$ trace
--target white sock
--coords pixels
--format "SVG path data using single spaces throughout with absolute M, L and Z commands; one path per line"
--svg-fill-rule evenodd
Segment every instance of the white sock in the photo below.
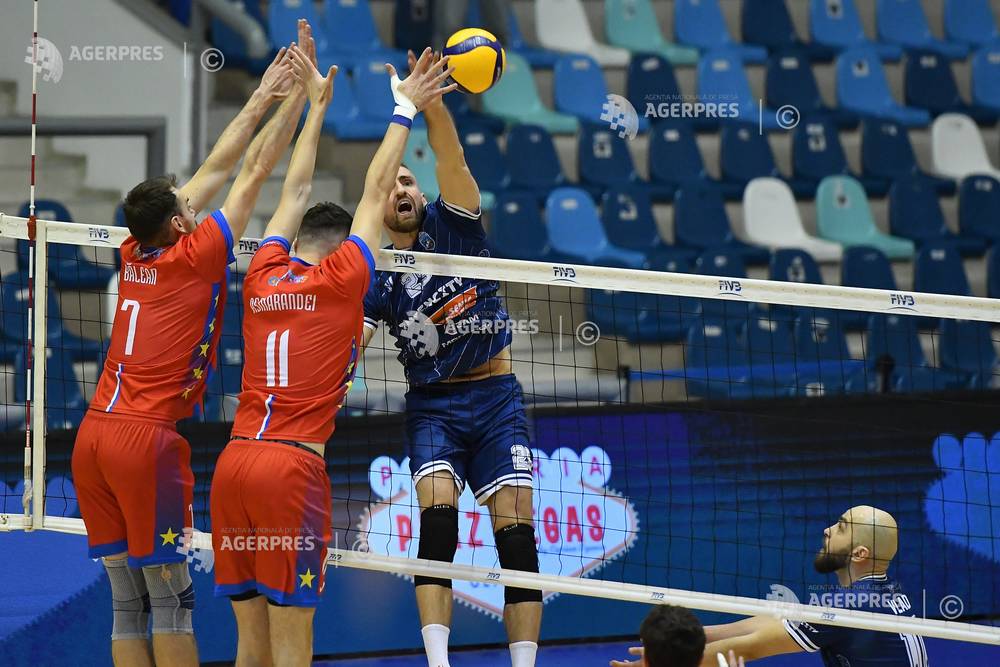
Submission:
M 422 634 L 429 667 L 450 667 L 448 659 L 448 642 L 450 631 L 449 627 L 439 624 L 431 624 L 424 626 L 421 630 Z
M 509 647 L 511 655 L 512 667 L 534 667 L 535 663 L 538 646 L 536 642 L 526 641 L 521 641 L 509 644 Z

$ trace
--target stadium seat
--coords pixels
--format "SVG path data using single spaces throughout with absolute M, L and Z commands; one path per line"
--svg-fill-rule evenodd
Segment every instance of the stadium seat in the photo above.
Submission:
M 507 189 L 510 183 L 511 177 L 508 171 L 506 161 L 500 150 L 496 137 L 490 133 L 479 130 L 462 132 L 459 134 L 466 162 L 480 189 L 482 197 L 482 209 L 491 210 L 498 194 Z
M 839 313 L 817 309 L 798 317 L 795 326 L 795 354 L 796 376 L 794 394 L 801 396 L 817 396 L 843 394 L 848 381 L 858 371 L 851 362 L 847 344 Z
M 767 57 L 767 50 L 763 47 L 737 43 L 731 36 L 717 0 L 674 0 L 674 30 L 679 42 L 705 51 L 714 50 L 726 50 L 734 54 L 738 60 L 750 63 L 763 63 Z
M 827 176 L 818 186 L 816 202 L 818 231 L 823 238 L 837 242 L 846 247 L 862 245 L 876 247 L 892 259 L 908 259 L 913 256 L 914 244 L 909 239 L 902 239 L 881 233 L 877 228 L 864 191 L 859 182 L 848 176 Z
M 489 114 L 482 113 L 473 109 L 470 105 L 469 100 L 471 96 L 463 94 L 447 95 L 443 97 L 444 104 L 452 116 L 459 131 L 481 130 L 489 132 L 495 135 L 500 135 L 506 130 L 507 124 L 501 119 Z
M 646 255 L 651 268 L 662 270 L 675 271 L 676 267 L 689 264 L 696 254 L 693 250 L 675 248 L 665 243 L 656 225 L 649 196 L 645 189 L 632 186 L 613 186 L 605 192 L 602 199 L 601 218 L 605 232 L 611 244 L 624 249 L 640 252 Z
M 762 124 L 765 130 L 780 129 L 775 111 L 768 108 L 760 110 L 756 99 L 753 95 L 741 61 L 735 51 L 720 49 L 704 53 L 698 65 L 698 95 L 701 102 L 725 108 L 729 113 L 728 105 L 737 104 L 738 119 L 747 123 Z M 728 114 L 726 119 L 736 121 Z
M 734 236 L 721 193 L 717 186 L 708 183 L 690 182 L 682 186 L 675 195 L 674 216 L 674 227 L 675 243 L 679 246 L 703 251 L 712 248 L 722 247 L 735 253 L 748 264 L 763 264 L 769 262 L 770 256 L 769 250 L 742 242 Z
M 1000 178 L 1000 171 L 994 168 L 988 157 L 982 136 L 977 126 L 968 116 L 954 113 L 945 113 L 935 119 L 931 129 L 932 151 L 932 160 L 935 172 L 945 177 L 960 180 L 971 174 L 985 174 Z
M 540 99 L 531 67 L 523 56 L 516 52 L 508 52 L 504 74 L 500 81 L 482 95 L 483 110 L 512 124 L 519 123 L 532 124 L 542 126 L 551 134 L 572 134 L 578 131 L 579 121 L 572 115 L 556 112 L 545 107 Z
M 409 168 L 414 175 L 421 190 L 428 202 L 434 202 L 440 193 L 436 175 L 436 159 L 429 143 L 426 129 L 419 129 L 415 128 L 410 131 L 403 159 L 403 163 Z
M 400 72 L 407 66 L 407 52 L 389 48 L 381 41 L 375 26 L 368 0 L 324 0 L 324 25 L 329 43 L 330 59 L 344 69 L 362 66 L 373 59 L 393 63 Z
M 509 47 L 506 51 L 508 62 L 512 53 L 516 53 L 522 57 L 534 68 L 540 68 L 549 69 L 553 68 L 556 62 L 561 56 L 559 52 L 533 46 L 524 39 L 516 13 L 510 4 L 507 23 Z M 404 0 L 411 3 L 413 0 Z
M 948 58 L 956 60 L 964 58 L 968 53 L 968 48 L 965 44 L 937 39 L 932 35 L 920 0 L 876 0 L 876 20 L 879 38 L 884 43 L 897 44 L 905 49 L 924 49 L 934 51 Z
M 61 289 L 76 290 L 96 290 L 105 287 L 110 277 L 116 271 L 113 265 L 102 265 L 88 258 L 86 254 L 94 255 L 95 248 L 91 245 L 85 252 L 82 246 L 59 243 L 48 245 L 48 279 Z M 65 205 L 55 200 L 39 199 L 35 201 L 35 212 L 38 219 L 73 223 L 73 219 Z M 24 241 L 17 241 L 17 265 L 19 270 L 26 270 L 28 266 L 28 243 Z M 27 218 L 30 212 L 29 202 L 24 202 L 19 211 L 17 216 Z
M 577 161 L 580 185 L 589 191 L 595 198 L 599 198 L 608 187 L 633 184 L 648 187 L 637 174 L 626 140 L 621 138 L 616 131 L 608 129 L 607 125 L 598 125 L 591 123 L 583 123 L 577 145 L 578 149 Z
M 750 364 L 750 385 L 753 398 L 773 398 L 788 395 L 795 382 L 795 352 L 791 326 L 785 326 L 768 315 L 750 316 L 743 334 Z
M 796 248 L 786 248 L 773 251 L 769 269 L 769 279 L 776 281 L 810 284 L 823 284 L 823 279 L 815 259 L 806 251 Z M 774 304 L 769 307 L 769 315 L 770 319 L 792 325 L 802 312 L 807 312 L 811 309 Z
M 665 119 L 656 124 L 650 134 L 648 157 L 648 165 L 651 183 L 659 189 L 673 188 L 675 197 L 676 189 L 689 182 L 707 182 L 712 180 L 706 173 L 701 153 L 697 144 L 693 126 L 685 120 L 675 119 Z
M 597 42 L 592 32 L 581 0 L 537 0 L 534 4 L 535 14 L 535 25 L 538 39 L 542 46 L 557 51 L 590 55 L 602 66 L 623 67 L 628 64 L 630 55 L 628 50 Z
M 960 374 L 966 385 L 975 388 L 988 388 L 993 384 L 989 381 L 996 369 L 998 361 L 990 324 L 986 322 L 961 320 L 942 318 L 940 326 L 940 343 L 941 364 L 944 369 Z
M 993 113 L 993 121 L 996 121 L 996 113 L 1000 113 L 1000 44 L 987 46 L 977 50 L 972 59 L 971 90 L 972 100 L 975 105 L 986 109 Z M 974 114 L 967 114 L 975 118 Z
M 909 176 L 895 181 L 889 193 L 889 225 L 891 233 L 897 236 L 910 239 L 919 247 L 928 242 L 947 242 L 953 244 L 963 256 L 980 256 L 985 252 L 986 242 L 980 238 L 954 234 L 948 227 L 936 193 L 932 185 L 918 176 Z
M 820 181 L 827 176 L 850 174 L 846 156 L 836 128 L 829 120 L 819 118 L 802 121 L 795 130 L 792 143 L 793 172 L 795 180 L 799 185 L 798 192 L 808 192 L 810 196 L 814 195 Z M 880 197 L 886 193 L 889 183 L 882 179 L 869 179 L 863 177 L 859 179 L 868 194 Z
M 696 313 L 699 318 L 720 321 L 735 335 L 742 332 L 755 306 L 743 299 L 704 298 L 696 300 Z M 732 247 L 714 246 L 701 253 L 695 261 L 695 272 L 702 275 L 708 275 L 736 279 L 742 279 L 747 277 L 746 263 L 740 253 Z M 720 295 L 724 293 L 723 285 L 726 281 L 720 281 Z
M 262 58 L 254 59 L 248 55 L 244 38 L 218 18 L 213 18 L 211 24 L 211 44 L 223 52 L 226 65 L 233 67 L 244 68 L 255 74 L 263 73 L 273 58 L 274 52 Z M 255 20 L 266 30 L 267 22 L 261 10 L 259 1 L 234 0 L 233 5 L 239 10 Z
M 787 183 L 775 178 L 761 178 L 752 180 L 744 191 L 743 200 L 743 219 L 748 241 L 775 250 L 781 248 L 801 248 L 821 262 L 840 261 L 843 248 L 838 244 L 815 237 L 805 231 L 795 199 Z
M 87 404 L 83 396 L 80 383 L 75 374 L 71 356 L 62 349 L 47 347 L 46 351 L 45 382 L 45 407 L 46 425 L 48 430 L 72 429 L 79 425 L 87 409 Z M 15 402 L 21 403 L 25 400 L 26 390 L 26 383 L 20 380 L 26 376 L 25 352 L 21 349 L 16 356 L 14 372 L 18 379 L 14 383 Z
M 546 213 L 548 234 L 553 248 L 557 253 L 580 259 L 584 263 L 600 265 L 605 264 L 623 265 L 632 268 L 643 268 L 645 261 L 644 254 L 619 248 L 612 246 L 604 232 L 595 206 L 591 198 L 585 191 L 575 188 L 558 188 L 551 193 L 546 204 Z
M 836 90 L 839 105 L 860 115 L 895 120 L 908 127 L 924 127 L 930 122 L 930 114 L 925 110 L 900 105 L 893 98 L 886 79 L 882 64 L 875 50 L 868 47 L 851 49 L 843 52 L 836 58 Z
M 908 50 L 905 61 L 904 78 L 904 99 L 907 105 L 927 110 L 934 116 L 950 112 L 967 114 L 980 124 L 994 124 L 997 120 L 997 112 L 984 106 L 967 104 L 961 97 L 948 59 L 935 52 L 924 50 Z M 975 89 L 975 60 L 973 70 L 973 89 Z
M 1000 41 L 1000 32 L 997 27 L 997 22 L 988 0 L 944 0 L 943 14 L 944 34 L 951 41 L 964 43 L 974 48 Z
M 499 195 L 496 205 L 492 213 L 492 223 L 490 227 L 491 245 L 494 255 L 502 258 L 535 261 L 547 261 L 552 259 L 552 250 L 546 228 L 541 215 L 538 201 L 533 194 L 521 192 L 506 192 Z
M 393 19 L 393 44 L 397 49 L 412 50 L 417 54 L 434 41 L 434 34 L 433 3 L 429 0 L 395 0 Z
M 564 113 L 572 115 L 585 122 L 598 123 L 605 123 L 601 118 L 608 96 L 608 90 L 602 71 L 596 61 L 588 55 L 569 55 L 561 58 L 556 64 L 554 70 L 553 91 L 556 109 Z M 649 122 L 644 116 L 638 115 L 638 130 L 643 133 L 649 129 Z
M 723 400 L 752 396 L 749 356 L 738 335 L 721 321 L 714 319 L 696 319 L 690 327 L 686 341 L 685 352 L 686 386 L 689 397 Z
M 338 140 L 345 141 L 357 140 L 362 141 L 380 140 L 384 136 L 388 121 L 373 119 L 362 115 L 356 96 L 355 88 L 357 84 L 348 77 L 338 78 L 336 92 L 331 102 L 324 119 L 323 128 L 325 132 L 335 135 Z
M 964 236 L 979 238 L 994 246 L 1000 241 L 1000 182 L 994 176 L 980 175 L 972 175 L 962 180 L 959 190 L 958 207 L 959 229 Z
M 330 44 L 322 21 L 314 3 L 300 0 L 272 0 L 268 3 L 267 26 L 273 52 L 298 40 L 297 29 L 297 21 L 301 18 L 307 20 L 311 27 L 316 49 L 317 60 L 322 72 L 335 63 L 331 58 Z
M 946 195 L 954 194 L 956 189 L 955 183 L 952 179 L 939 178 L 921 171 L 917 164 L 913 148 L 906 128 L 894 121 L 868 118 L 862 125 L 861 161 L 863 175 L 870 181 L 882 181 L 887 184 L 899 178 L 907 178 L 915 175 L 931 183 L 939 194 Z
M 659 54 L 673 64 L 688 65 L 696 63 L 699 55 L 697 49 L 680 46 L 668 41 L 661 31 L 650 0 L 605 0 L 604 14 L 606 35 L 612 45 L 629 50 L 634 53 L 651 54 Z
M 231 306 L 242 302 L 242 275 L 233 273 L 228 285 L 227 306 L 223 315 L 223 328 L 219 344 L 216 365 L 211 371 L 208 379 L 203 411 L 204 421 L 213 422 L 217 421 L 230 422 L 235 418 L 234 406 L 242 389 L 242 376 L 244 357 L 241 315 L 241 309 Z
M 914 290 L 918 292 L 964 296 L 973 296 L 960 255 L 951 243 L 938 241 L 926 243 L 917 255 L 914 264 Z
M 674 68 L 669 61 L 659 54 L 637 53 L 633 57 L 627 70 L 626 85 L 626 95 L 640 116 L 650 119 L 653 124 L 660 122 L 658 115 L 649 113 L 649 104 L 653 105 L 655 111 L 659 112 L 659 105 L 682 102 L 685 98 L 681 92 L 675 76 Z M 715 130 L 718 126 L 718 119 L 702 114 L 695 117 L 684 119 L 700 130 Z
M 1000 298 L 1000 246 L 994 246 L 989 252 L 987 256 L 987 294 L 988 298 Z
M 358 57 L 352 61 L 354 65 L 352 84 L 353 83 L 360 115 L 361 123 L 382 125 L 382 136 L 392 117 L 392 110 L 395 104 L 389 84 L 390 78 L 384 67 L 386 61 L 381 58 L 372 58 L 366 59 Z M 412 124 L 414 128 L 427 127 L 422 113 L 418 114 L 414 119 Z
M 796 31 L 784 0 L 744 0 L 741 12 L 741 35 L 745 43 L 764 47 L 771 52 L 777 52 L 793 50 L 805 53 L 811 60 L 830 60 L 834 54 L 834 50 L 821 45 L 801 40 Z
M 846 287 L 868 288 L 895 291 L 897 286 L 890 262 L 884 253 L 877 248 L 869 246 L 856 246 L 845 249 L 841 269 L 841 284 Z M 870 312 L 842 311 L 841 321 L 848 330 L 860 330 L 866 327 Z
M 823 102 L 809 60 L 799 51 L 782 51 L 774 54 L 769 58 L 766 73 L 766 101 L 769 106 L 776 109 L 786 106 L 794 107 L 805 118 L 827 117 L 842 128 L 855 128 L 859 121 L 858 115 L 842 109 L 829 107 Z
M 781 174 L 778 170 L 767 137 L 759 132 L 757 125 L 746 123 L 726 123 L 721 127 L 719 156 L 722 192 L 727 199 L 740 200 L 743 196 L 745 188 L 750 181 L 757 178 L 780 178 Z
M 633 343 L 652 342 L 678 342 L 684 339 L 695 314 L 695 300 L 683 297 L 631 292 L 620 292 L 593 289 L 587 291 L 587 316 L 599 326 L 602 334 L 623 337 Z
M 886 392 L 886 386 L 898 389 L 903 388 L 912 391 L 922 387 L 937 390 L 960 387 L 960 379 L 953 374 L 930 367 L 920 342 L 917 324 L 919 318 L 903 315 L 872 314 L 869 318 L 864 342 L 865 376 L 868 391 L 879 393 Z M 884 379 L 883 372 L 889 377 Z
M 858 47 L 873 47 L 881 59 L 898 60 L 902 54 L 902 49 L 897 45 L 874 42 L 866 36 L 854 0 L 810 0 L 809 19 L 811 41 L 838 50 L 852 49 Z
M 510 181 L 510 190 L 528 191 L 542 203 L 553 189 L 566 185 L 567 181 L 552 139 L 548 132 L 543 127 L 536 125 L 514 125 L 507 134 L 506 158 Z

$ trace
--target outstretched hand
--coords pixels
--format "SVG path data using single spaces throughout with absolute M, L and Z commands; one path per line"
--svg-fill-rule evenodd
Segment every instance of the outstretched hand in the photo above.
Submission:
M 413 50 L 408 50 L 407 55 L 408 69 L 411 74 L 414 72 L 418 59 Z M 442 59 L 442 54 L 439 52 L 434 52 L 430 65 L 432 70 L 439 65 Z M 430 101 L 427 106 L 430 107 L 441 105 L 443 104 L 443 96 Z
M 314 61 L 310 60 L 307 52 L 294 44 L 288 52 L 293 65 L 293 74 L 295 79 L 304 89 L 312 106 L 325 107 L 331 102 L 333 94 L 333 83 L 338 70 L 338 66 L 330 66 L 326 77 L 322 76 L 315 66 Z
M 311 26 L 306 19 L 299 19 L 298 24 L 298 42 L 301 49 L 312 64 L 318 69 L 318 65 L 316 57 L 316 48 Z
M 628 649 L 629 655 L 638 656 L 640 660 L 632 661 L 623 661 L 613 660 L 609 663 L 611 667 L 636 667 L 641 664 L 641 660 L 644 653 L 644 650 L 642 646 L 635 646 Z
M 393 65 L 386 63 L 385 68 L 392 78 L 394 87 L 411 101 L 419 112 L 440 101 L 443 95 L 456 89 L 458 84 L 443 85 L 455 70 L 451 67 L 446 67 L 450 56 L 441 57 L 433 53 L 430 48 L 426 48 L 419 58 L 412 62 L 410 66 L 411 71 L 409 76 L 402 80 L 397 85 L 398 75 Z M 411 51 L 410 58 L 414 57 Z
M 288 49 L 282 47 L 263 75 L 257 90 L 272 101 L 281 100 L 288 96 L 294 84 L 294 78 L 292 72 L 292 63 L 288 55 Z

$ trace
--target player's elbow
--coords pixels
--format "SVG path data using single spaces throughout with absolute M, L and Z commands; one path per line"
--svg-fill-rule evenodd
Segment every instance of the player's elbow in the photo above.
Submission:
M 286 185 L 282 193 L 282 198 L 291 201 L 298 205 L 306 205 L 311 198 L 312 190 L 312 183 L 301 183 L 299 184 Z

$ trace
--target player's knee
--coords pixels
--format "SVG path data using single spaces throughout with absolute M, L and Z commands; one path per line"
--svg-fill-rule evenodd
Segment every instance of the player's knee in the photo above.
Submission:
M 458 533 L 458 512 L 456 507 L 449 505 L 435 505 L 421 511 L 421 520 L 418 558 L 452 563 L 457 549 Z M 415 582 L 417 586 L 430 584 L 444 586 L 450 588 L 452 584 L 450 580 L 421 576 L 415 576 Z
M 143 571 L 149 595 L 154 634 L 193 634 L 192 616 L 195 603 L 193 584 L 186 562 L 166 564 L 143 567 Z
M 518 523 L 503 528 L 495 532 L 495 540 L 501 567 L 505 569 L 537 573 L 539 569 L 537 550 L 535 539 L 534 528 L 529 524 Z M 505 604 L 513 604 L 523 602 L 541 602 L 542 596 L 540 590 L 505 587 Z
M 142 571 L 128 566 L 127 559 L 104 559 L 104 565 L 109 577 L 113 601 L 113 621 L 112 640 L 148 639 L 149 633 L 150 601 Z

